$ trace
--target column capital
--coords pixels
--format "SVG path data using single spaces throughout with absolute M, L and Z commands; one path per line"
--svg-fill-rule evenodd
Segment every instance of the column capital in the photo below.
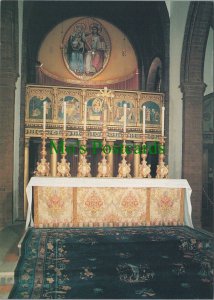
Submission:
M 199 81 L 199 82 L 188 81 L 190 82 L 185 82 L 181 83 L 179 87 L 180 87 L 182 93 L 186 96 L 198 96 L 202 94 L 203 95 L 206 89 L 207 85 L 203 82 Z

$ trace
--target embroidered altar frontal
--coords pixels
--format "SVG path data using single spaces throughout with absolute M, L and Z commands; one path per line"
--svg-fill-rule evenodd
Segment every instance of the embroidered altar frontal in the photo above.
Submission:
M 34 188 L 34 225 L 39 228 L 48 227 L 77 227 L 134 226 L 147 225 L 145 226 L 164 225 L 184 225 L 184 188 L 142 188 L 94 187 L 90 188 L 82 187 L 52 187 L 38 186 Z

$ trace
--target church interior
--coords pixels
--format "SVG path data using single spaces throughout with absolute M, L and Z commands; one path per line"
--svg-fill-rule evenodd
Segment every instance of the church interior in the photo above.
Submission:
M 33 1 L 22 0 L 10 1 L 3 0 L 0 4 L 1 9 L 0 114 L 0 133 L 1 155 L 0 186 L 0 298 L 75 299 L 127 299 L 174 299 L 213 299 L 213 259 L 214 149 L 214 6 L 212 1 Z

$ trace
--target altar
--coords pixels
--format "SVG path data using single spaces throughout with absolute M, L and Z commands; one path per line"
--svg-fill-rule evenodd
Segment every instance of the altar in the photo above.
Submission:
M 32 177 L 27 186 L 28 211 L 26 221 L 26 229 L 30 225 L 38 228 L 73 227 L 111 227 L 134 226 L 186 225 L 192 227 L 190 198 L 191 194 L 191 189 L 186 179 L 152 179 L 130 178 L 71 178 L 49 177 Z

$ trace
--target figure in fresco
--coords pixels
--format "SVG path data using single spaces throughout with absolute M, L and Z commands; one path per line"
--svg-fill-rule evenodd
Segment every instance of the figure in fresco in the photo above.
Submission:
M 94 19 L 89 18 L 85 18 L 79 22 L 72 25 L 71 30 L 68 36 L 65 40 L 66 41 L 64 54 L 66 54 L 64 57 L 67 63 L 66 65 L 73 74 L 81 78 L 89 79 L 102 71 L 106 65 L 108 60 L 110 56 L 110 48 L 111 42 L 109 38 L 108 33 L 104 27 L 100 23 Z
M 126 114 L 127 124 L 135 122 L 136 118 L 135 117 L 133 104 L 125 101 L 121 101 L 116 104 L 114 115 L 114 121 L 117 122 L 123 122 L 124 120 L 124 105 L 126 102 L 127 106 L 127 116 Z
M 102 121 L 103 113 L 103 106 L 104 104 L 102 99 L 98 98 L 92 98 L 87 101 L 87 108 L 88 116 L 88 120 L 95 121 Z
M 119 102 L 116 104 L 114 116 L 114 121 L 117 122 L 122 122 L 123 120 L 124 110 L 123 106 L 125 102 L 121 102 L 123 101 Z
M 121 117 L 121 111 L 119 107 L 116 107 L 115 117 L 115 121 L 119 121 Z
M 103 103 L 101 99 L 97 98 L 95 98 L 92 103 L 92 108 L 95 113 L 100 113 L 102 110 Z
M 156 109 L 152 108 L 150 114 L 150 119 L 151 123 L 155 123 L 155 110 Z
M 155 123 L 159 123 L 160 121 L 160 115 L 158 111 L 156 109 L 155 114 Z
M 85 35 L 84 31 L 83 31 L 85 27 L 84 24 L 80 23 L 75 26 L 75 30 L 73 34 L 71 35 L 68 43 L 68 47 L 69 63 L 71 70 L 72 70 L 77 73 L 83 73 L 84 71 L 84 63 L 85 43 Z
M 146 121 L 149 122 L 150 122 L 150 109 L 146 107 Z
M 135 117 L 133 112 L 133 108 L 127 108 L 127 121 L 130 122 L 135 122 Z
M 46 101 L 46 115 L 47 119 L 51 119 L 52 117 L 52 112 L 51 101 L 47 96 L 45 99 L 41 99 L 35 96 L 33 97 L 32 97 L 29 103 L 29 118 L 36 119 L 42 119 L 43 117 L 43 102 Z
M 146 123 L 149 124 L 160 124 L 160 109 L 159 105 L 152 101 L 149 101 L 145 103 L 141 106 L 140 117 L 140 121 L 142 124 L 143 120 L 143 105 L 147 106 L 146 107 L 145 118 L 146 116 Z
M 101 30 L 102 32 L 102 28 L 98 23 L 94 23 L 90 25 L 90 33 L 86 35 L 86 44 L 85 65 L 85 70 L 86 74 L 95 73 L 99 72 L 103 67 L 105 51 L 105 42 L 103 38 L 100 34 Z
M 80 103 L 75 97 L 69 96 L 67 96 L 63 99 L 61 99 L 61 104 L 59 108 L 58 115 L 59 120 L 62 121 L 64 116 L 63 107 L 63 102 L 66 101 L 66 119 L 68 123 L 78 122 L 80 119 Z
M 67 117 L 67 121 L 70 122 L 78 121 L 80 118 L 80 110 L 79 112 L 80 108 L 79 103 L 78 101 L 74 102 L 74 101 L 72 102 L 68 102 L 67 108 L 66 109 Z

